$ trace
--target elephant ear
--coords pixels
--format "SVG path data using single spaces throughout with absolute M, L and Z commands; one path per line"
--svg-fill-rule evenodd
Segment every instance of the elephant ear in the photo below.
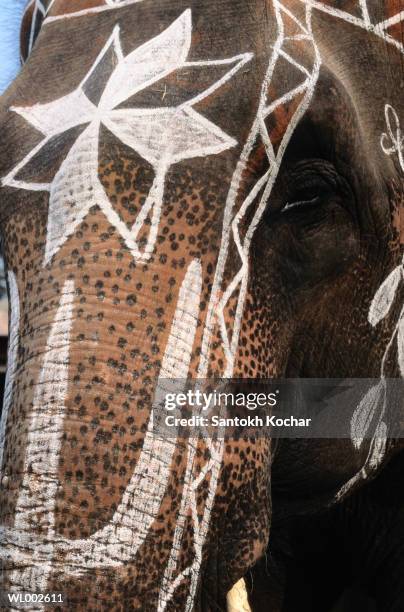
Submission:
M 369 389 L 355 410 L 351 420 L 351 437 L 354 447 L 358 450 L 362 445 L 364 438 L 372 423 L 378 410 L 381 412 L 383 403 L 383 387 L 381 383 L 379 383 Z
M 401 376 L 404 377 L 404 307 L 401 312 L 400 319 L 398 324 L 397 345 L 397 358 Z
M 382 284 L 376 293 L 371 304 L 368 316 L 369 323 L 373 326 L 375 326 L 384 318 L 385 318 L 389 311 L 393 302 L 397 288 L 402 277 L 402 266 L 398 266 L 389 275 Z

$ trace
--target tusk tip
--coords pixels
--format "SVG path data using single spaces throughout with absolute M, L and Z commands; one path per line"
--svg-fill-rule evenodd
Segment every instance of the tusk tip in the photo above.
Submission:
M 232 588 L 228 593 L 226 598 L 227 604 L 227 612 L 252 612 L 251 608 L 248 601 L 246 586 L 244 578 L 241 578 Z

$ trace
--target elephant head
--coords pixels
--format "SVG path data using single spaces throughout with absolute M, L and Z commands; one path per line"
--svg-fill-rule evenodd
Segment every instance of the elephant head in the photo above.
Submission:
M 402 204 L 403 143 L 401 135 L 402 15 L 387 1 L 373 11 L 365 2 L 317 2 L 309 0 L 206 0 L 202 3 L 179 0 L 37 0 L 29 4 L 22 26 L 22 52 L 28 61 L 2 99 L 0 158 L 2 185 L 1 223 L 11 303 L 9 362 L 1 431 L 1 554 L 6 589 L 27 592 L 64 592 L 72 609 L 209 610 L 225 604 L 226 593 L 266 553 L 271 515 L 271 467 L 276 453 L 267 438 L 226 441 L 220 438 L 172 439 L 157 435 L 153 427 L 157 399 L 168 379 L 380 376 L 380 365 L 397 372 L 394 344 L 398 334 L 396 305 L 371 325 L 367 315 L 377 288 L 393 269 L 400 268 L 400 208 Z M 369 443 L 357 450 L 350 444 L 337 444 L 326 457 L 349 457 L 324 478 L 315 475 L 318 491 L 330 497 L 354 477 L 369 453 Z

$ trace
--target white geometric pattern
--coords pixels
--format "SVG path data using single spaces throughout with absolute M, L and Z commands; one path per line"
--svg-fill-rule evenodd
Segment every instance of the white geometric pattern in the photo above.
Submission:
M 404 53 L 404 47 L 402 43 L 394 38 L 388 31 L 392 26 L 396 25 L 404 20 L 404 10 L 399 12 L 393 16 L 376 23 L 372 23 L 370 16 L 370 4 L 368 5 L 368 0 L 357 0 L 358 13 L 362 16 L 359 17 L 340 9 L 328 5 L 316 0 L 299 0 L 303 3 L 313 8 L 348 22 L 380 37 L 390 44 L 394 46 Z
M 266 130 L 264 122 L 265 118 L 282 104 L 286 103 L 303 92 L 313 90 L 318 74 L 308 73 L 307 69 L 282 49 L 282 44 L 290 39 L 312 41 L 311 26 L 301 22 L 280 0 L 272 0 L 277 18 L 278 26 L 282 35 L 275 44 L 276 56 L 274 65 L 280 56 L 290 62 L 292 66 L 299 69 L 306 78 L 294 89 L 275 101 L 265 103 L 264 107 L 259 109 L 255 125 L 251 134 L 252 141 L 248 142 L 240 160 L 240 166 L 233 178 L 233 184 L 229 190 L 228 208 L 233 210 L 240 178 L 256 137 L 260 134 L 266 146 L 270 167 L 266 174 L 256 183 L 240 209 L 230 220 L 228 231 L 224 231 L 222 247 L 211 304 L 211 316 L 206 325 L 207 330 L 212 329 L 214 319 L 218 318 L 222 332 L 223 347 L 227 364 L 224 371 L 224 376 L 233 376 L 234 358 L 238 343 L 238 338 L 247 278 L 247 256 L 252 235 L 262 213 L 271 190 L 287 143 L 290 137 L 289 129 L 294 129 L 296 115 L 288 130 L 289 137 L 283 142 L 276 156 Z M 306 7 L 306 21 L 310 15 L 310 24 L 312 9 L 317 9 L 362 28 L 380 37 L 404 53 L 404 46 L 386 31 L 394 25 L 404 21 L 404 11 L 375 24 L 371 23 L 365 0 L 358 0 L 358 6 L 363 16 L 360 18 L 315 0 L 300 0 Z M 232 237 L 243 262 L 243 266 L 226 289 L 220 287 L 222 275 L 219 268 L 224 268 L 224 262 L 227 257 L 230 236 Z M 260 206 L 242 244 L 238 229 L 241 220 L 252 203 L 264 188 Z M 241 291 L 239 296 L 233 330 L 227 330 L 224 314 L 224 309 L 230 299 L 241 286 Z M 403 137 L 395 111 L 393 117 L 398 126 L 392 140 L 392 145 L 386 153 L 391 154 L 396 151 L 402 159 Z M 299 26 L 300 33 L 288 39 L 284 33 L 284 25 L 281 19 L 282 14 L 286 16 Z M 205 345 L 201 355 L 208 359 L 209 332 L 205 336 Z M 202 363 L 200 371 L 206 371 L 208 363 Z M 215 299 L 222 293 L 218 309 Z M 387 136 L 383 135 L 382 144 L 386 146 Z M 388 123 L 389 136 L 393 136 L 391 127 Z M 318 70 L 319 66 L 313 66 L 313 70 Z M 270 69 L 272 74 L 274 66 Z
M 216 320 L 219 322 L 226 359 L 225 377 L 232 377 L 248 278 L 248 255 L 253 233 L 265 208 L 277 175 L 284 152 L 297 124 L 307 108 L 312 97 L 320 68 L 320 57 L 311 30 L 311 8 L 307 7 L 303 23 L 277 0 L 273 0 L 278 33 L 262 88 L 258 112 L 232 180 L 224 214 L 225 221 L 220 252 L 205 327 L 198 376 L 205 379 L 208 370 L 211 335 Z M 188 454 L 184 488 L 170 557 L 165 573 L 161 590 L 158 611 L 163 612 L 172 599 L 176 589 L 185 578 L 189 577 L 190 587 L 185 611 L 191 612 L 196 593 L 202 560 L 202 552 L 208 531 L 224 449 L 223 432 L 218 432 L 216 440 L 206 436 L 204 440 L 211 456 L 199 474 L 195 475 L 195 456 L 198 440 L 190 438 L 187 450 Z M 270 168 L 253 188 L 238 211 L 234 210 L 241 179 L 251 152 L 259 136 L 265 144 Z M 281 105 L 300 95 L 304 95 L 288 125 L 277 152 L 275 154 L 264 120 Z M 268 93 L 276 65 L 280 58 L 284 58 L 302 73 L 302 82 L 275 100 L 271 100 Z M 300 34 L 296 35 L 300 41 L 305 40 L 313 58 L 312 68 L 308 71 L 299 61 L 292 58 L 283 47 L 296 37 L 286 35 L 284 21 L 285 15 L 293 19 L 300 29 Z M 194 556 L 192 564 L 178 574 L 178 567 L 182 540 L 188 515 L 192 517 Z M 223 276 L 231 238 L 235 243 L 243 265 L 222 295 Z M 234 332 L 230 338 L 223 310 L 231 297 L 238 289 L 239 293 L 235 318 L 230 322 Z M 262 190 L 260 201 L 243 241 L 240 236 L 239 227 L 249 208 Z M 209 490 L 201 518 L 199 518 L 197 505 L 198 487 L 209 475 Z

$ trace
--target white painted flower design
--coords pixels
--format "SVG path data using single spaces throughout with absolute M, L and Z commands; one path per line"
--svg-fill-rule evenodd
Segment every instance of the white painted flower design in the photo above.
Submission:
M 374 433 L 371 444 L 371 451 L 369 455 L 370 467 L 378 465 L 377 461 L 383 458 L 386 444 L 387 426 L 384 420 L 387 408 L 386 381 L 386 374 L 385 367 L 392 348 L 396 345 L 398 365 L 400 373 L 404 378 L 404 306 L 400 313 L 392 334 L 384 352 L 381 364 L 380 381 L 370 388 L 354 411 L 351 422 L 351 436 L 353 444 L 356 449 L 361 448 L 367 434 L 373 429 Z M 383 282 L 377 291 L 371 303 L 367 319 L 373 328 L 388 316 L 402 286 L 404 278 L 404 257 L 401 264 L 395 267 Z
M 46 137 L 3 179 L 3 185 L 30 190 L 46 190 L 50 191 L 47 237 L 44 265 L 50 260 L 85 217 L 92 206 L 97 204 L 121 236 L 135 259 L 148 259 L 154 250 L 164 192 L 165 177 L 170 166 L 185 159 L 216 154 L 235 146 L 237 142 L 220 128 L 195 110 L 193 106 L 210 95 L 232 77 L 253 56 L 248 53 L 221 60 L 187 62 L 192 33 L 191 10 L 186 10 L 175 22 L 160 34 L 139 47 L 125 57 L 121 48 L 119 26 L 115 27 L 111 36 L 80 85 L 70 93 L 52 102 L 28 107 L 11 108 Z M 155 178 L 145 203 L 132 226 L 128 227 L 110 202 L 98 177 L 98 150 L 101 124 L 105 126 L 119 140 L 142 156 L 154 168 Z M 126 101 L 177 70 L 187 67 L 212 69 L 221 65 L 225 73 L 203 91 L 178 105 L 149 107 L 119 107 Z M 72 146 L 51 183 L 26 182 L 17 177 L 52 138 L 78 126 L 83 126 L 83 130 Z M 141 253 L 136 239 L 148 216 L 152 221 L 146 245 Z
M 387 317 L 400 289 L 404 280 L 404 257 L 402 263 L 395 268 L 393 270 L 384 281 L 376 293 L 371 304 L 368 317 L 370 324 L 374 327 L 382 320 Z M 395 341 L 397 342 L 397 358 L 401 376 L 404 376 L 404 307 L 403 307 L 398 318 L 398 320 L 389 343 L 387 347 L 385 357 L 382 364 L 382 376 L 384 376 L 384 363 L 387 355 Z
M 389 104 L 385 104 L 385 117 L 387 132 L 382 134 L 380 142 L 382 150 L 386 155 L 390 156 L 397 154 L 401 169 L 404 171 L 404 135 L 402 132 L 398 115 L 395 109 Z

